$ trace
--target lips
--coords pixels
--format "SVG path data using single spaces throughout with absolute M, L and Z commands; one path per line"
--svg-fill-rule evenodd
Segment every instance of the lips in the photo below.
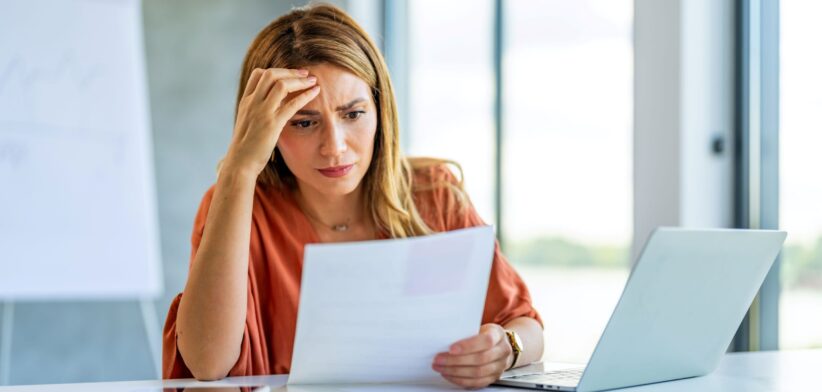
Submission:
M 321 169 L 317 169 L 320 173 L 327 177 L 334 178 L 345 176 L 349 172 L 350 172 L 354 165 L 350 164 L 348 165 L 338 166 L 325 168 Z

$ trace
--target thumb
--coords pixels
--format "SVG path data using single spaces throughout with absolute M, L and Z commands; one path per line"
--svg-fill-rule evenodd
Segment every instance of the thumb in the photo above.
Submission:
M 493 343 L 496 344 L 505 337 L 505 332 L 503 328 L 499 324 L 489 323 L 481 326 L 480 329 L 480 334 L 490 334 L 493 338 Z

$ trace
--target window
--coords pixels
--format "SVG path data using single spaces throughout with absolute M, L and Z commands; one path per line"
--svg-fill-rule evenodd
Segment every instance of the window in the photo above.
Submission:
M 459 0 L 453 1 L 416 0 L 408 2 L 409 14 L 409 95 L 408 111 L 400 114 L 408 116 L 408 141 L 405 152 L 411 156 L 430 156 L 455 160 L 464 170 L 466 190 L 480 215 L 488 223 L 494 222 L 494 124 L 493 112 L 494 92 L 492 59 L 493 41 L 493 4 L 490 0 L 480 1 Z
M 468 193 L 486 223 L 495 222 L 495 191 L 499 185 L 502 191 L 501 234 L 505 252 L 530 287 L 536 307 L 546 318 L 546 360 L 585 361 L 590 355 L 627 279 L 632 212 L 632 100 L 633 54 L 631 37 L 633 2 L 626 0 L 547 1 L 537 0 L 503 1 L 502 42 L 502 181 L 495 179 L 495 77 L 494 60 L 495 2 L 462 0 L 445 2 L 424 0 L 408 2 L 408 136 L 406 150 L 408 154 L 451 158 L 463 165 Z
M 818 154 L 822 146 L 822 124 L 818 112 L 822 105 L 822 56 L 818 49 L 818 37 L 822 36 L 822 27 L 817 20 L 822 10 L 822 3 L 797 0 L 781 0 L 780 67 L 780 200 L 779 211 L 782 229 L 789 233 L 782 256 L 779 343 L 781 348 L 822 348 L 822 256 L 822 177 L 818 174 L 822 164 L 822 155 Z
M 580 1 L 513 0 L 505 2 L 504 43 L 503 208 L 502 225 L 507 254 L 529 286 L 537 307 L 545 317 L 546 361 L 587 362 L 618 299 L 628 275 L 630 245 L 632 233 L 632 107 L 633 58 L 632 35 L 633 2 L 626 0 L 590 0 Z

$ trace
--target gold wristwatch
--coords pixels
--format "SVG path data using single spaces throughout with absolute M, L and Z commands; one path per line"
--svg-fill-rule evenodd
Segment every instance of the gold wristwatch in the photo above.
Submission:
M 520 355 L 524 351 L 522 342 L 519 336 L 515 331 L 509 330 L 505 330 L 507 337 L 512 349 L 513 353 L 513 360 L 511 365 L 506 371 L 511 369 L 515 366 Z

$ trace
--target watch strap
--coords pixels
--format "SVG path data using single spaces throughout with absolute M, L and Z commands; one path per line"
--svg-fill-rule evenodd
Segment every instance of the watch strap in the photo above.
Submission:
M 505 330 L 506 336 L 510 345 L 511 345 L 513 355 L 513 359 L 511 365 L 505 370 L 507 371 L 511 369 L 515 366 L 520 355 L 523 349 L 519 346 L 517 338 L 514 331 Z

